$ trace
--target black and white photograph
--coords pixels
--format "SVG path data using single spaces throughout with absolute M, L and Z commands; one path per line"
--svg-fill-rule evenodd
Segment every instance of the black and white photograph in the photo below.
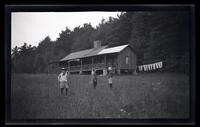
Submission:
M 10 116 L 12 120 L 45 119 L 139 119 L 191 119 L 191 113 L 191 46 L 193 39 L 192 30 L 192 13 L 191 9 L 181 10 L 157 10 L 155 11 L 151 10 L 113 11 L 62 11 L 64 12 L 48 11 L 35 12 L 15 11 L 11 12 L 11 67 L 10 104 Z M 189 4 L 187 8 L 193 8 Z

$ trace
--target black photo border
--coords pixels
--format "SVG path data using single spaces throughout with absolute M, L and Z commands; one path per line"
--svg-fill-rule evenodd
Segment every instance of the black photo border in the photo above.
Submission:
M 54 5 L 44 4 L 24 4 L 18 5 L 20 4 L 12 5 L 8 4 L 4 6 L 5 13 L 5 18 L 4 23 L 5 27 L 4 29 L 5 35 L 4 46 L 5 59 L 4 57 L 5 63 L 5 103 L 5 124 L 8 125 L 48 125 L 83 124 L 108 124 L 106 125 L 112 124 L 116 124 L 118 125 L 123 124 L 131 125 L 129 124 L 140 125 L 147 125 L 151 124 L 160 125 L 195 125 L 195 104 L 196 100 L 195 95 L 195 69 L 196 71 L 195 64 L 195 41 L 196 43 L 195 36 L 195 4 L 150 4 L 152 5 L 146 4 L 100 4 L 102 5 L 94 4 L 81 5 L 79 4 L 58 4 Z M 190 118 L 188 119 L 29 119 L 17 120 L 11 119 L 11 97 L 10 99 L 11 91 L 11 53 L 10 55 L 11 49 L 11 13 L 14 12 L 64 12 L 87 11 L 139 11 L 137 10 L 144 11 L 161 11 L 159 10 L 166 11 L 176 10 L 191 11 L 191 24 L 192 28 L 191 30 L 190 65 Z

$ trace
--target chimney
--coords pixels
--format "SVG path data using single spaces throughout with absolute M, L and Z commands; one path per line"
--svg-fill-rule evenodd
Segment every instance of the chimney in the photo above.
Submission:
M 94 40 L 94 48 L 100 48 L 101 46 L 101 41 L 100 40 L 96 40 L 95 42 Z

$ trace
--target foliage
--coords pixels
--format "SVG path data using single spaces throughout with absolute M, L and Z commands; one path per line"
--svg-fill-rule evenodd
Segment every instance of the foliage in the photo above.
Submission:
M 182 11 L 169 11 L 165 12 L 159 11 L 154 12 L 152 11 L 144 11 L 142 12 L 138 11 L 136 12 L 130 12 L 122 13 L 116 18 L 110 17 L 108 21 L 102 20 L 96 28 L 93 28 L 90 23 L 85 23 L 82 27 L 78 26 L 71 31 L 67 28 L 59 34 L 59 36 L 56 41 L 52 41 L 48 36 L 43 40 L 39 44 L 37 47 L 28 46 L 25 42 L 23 46 L 12 49 L 12 71 L 16 73 L 43 73 L 48 71 L 47 65 L 51 62 L 59 60 L 67 55 L 71 52 L 87 49 L 93 47 L 93 41 L 97 40 L 101 40 L 103 45 L 114 46 L 126 44 L 128 43 L 133 49 L 137 56 L 139 65 L 159 61 L 164 61 L 166 65 L 166 71 L 172 71 L 189 72 L 189 58 L 190 28 L 190 13 Z

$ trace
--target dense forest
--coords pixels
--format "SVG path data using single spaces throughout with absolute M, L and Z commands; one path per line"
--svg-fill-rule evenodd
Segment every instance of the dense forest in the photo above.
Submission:
M 27 45 L 27 43 L 20 47 L 16 47 L 12 49 L 11 61 L 12 71 L 14 73 L 43 73 L 47 72 L 47 67 L 48 63 L 54 62 L 59 60 L 67 55 L 72 52 L 87 49 L 93 47 L 93 41 L 98 40 L 102 40 L 102 45 L 115 46 L 126 44 L 129 44 L 134 50 L 137 56 L 138 60 L 138 65 L 152 63 L 152 62 L 163 61 L 165 64 L 165 71 L 172 71 L 188 73 L 189 71 L 189 57 L 191 38 L 191 32 L 190 13 L 185 11 L 137 11 L 135 12 L 124 12 L 119 15 L 118 14 L 118 18 L 109 17 L 109 20 L 102 19 L 98 26 L 95 28 L 89 23 L 85 23 L 82 27 L 78 26 L 71 30 L 67 28 L 59 34 L 59 36 L 56 41 L 52 41 L 48 35 L 45 39 L 41 41 L 37 47 L 35 46 Z

